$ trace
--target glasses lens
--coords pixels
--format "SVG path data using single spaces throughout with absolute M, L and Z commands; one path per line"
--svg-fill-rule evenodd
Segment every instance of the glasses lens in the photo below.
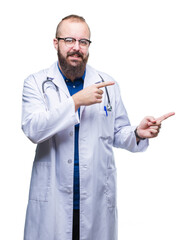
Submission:
M 85 39 L 81 39 L 79 40 L 80 46 L 80 47 L 85 48 L 89 47 L 89 42 Z
M 71 47 L 75 44 L 76 40 L 72 38 L 66 38 L 64 39 L 66 46 Z

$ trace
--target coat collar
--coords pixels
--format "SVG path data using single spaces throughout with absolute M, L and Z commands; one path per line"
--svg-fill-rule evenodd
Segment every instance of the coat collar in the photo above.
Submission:
M 69 97 L 70 97 L 69 91 L 66 85 L 62 75 L 59 70 L 58 67 L 57 62 L 55 62 L 49 69 L 47 75 L 48 78 L 52 78 L 54 83 Z M 86 73 L 84 81 L 84 88 L 91 85 L 101 81 L 100 77 L 99 76 L 97 71 L 88 65 L 86 67 Z

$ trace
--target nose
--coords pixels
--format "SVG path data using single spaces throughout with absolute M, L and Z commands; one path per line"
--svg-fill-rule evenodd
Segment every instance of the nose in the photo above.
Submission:
M 80 41 L 76 40 L 74 45 L 73 48 L 74 50 L 78 51 L 80 48 L 79 42 Z

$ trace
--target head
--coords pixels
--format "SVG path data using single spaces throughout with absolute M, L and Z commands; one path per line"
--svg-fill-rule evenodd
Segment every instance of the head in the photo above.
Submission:
M 89 52 L 89 46 L 85 47 L 77 40 L 84 39 L 90 40 L 90 30 L 84 18 L 76 15 L 71 15 L 62 19 L 60 23 L 58 25 L 56 31 L 56 36 L 53 42 L 54 42 L 54 46 L 57 51 L 59 66 L 61 70 L 65 76 L 73 81 L 75 79 L 81 77 L 84 73 L 86 65 L 88 60 Z M 75 43 L 70 45 L 65 42 L 65 40 L 58 38 L 71 38 L 76 39 Z

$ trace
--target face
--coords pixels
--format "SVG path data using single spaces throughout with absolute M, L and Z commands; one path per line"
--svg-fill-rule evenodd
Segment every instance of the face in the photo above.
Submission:
M 64 75 L 72 80 L 74 80 L 74 78 L 81 77 L 84 73 L 89 54 L 89 49 L 87 48 L 81 48 L 78 41 L 71 47 L 67 47 L 64 41 L 60 40 L 54 39 L 54 45 L 57 51 L 60 68 Z M 81 39 L 89 39 L 90 37 L 90 33 L 87 24 L 83 22 L 73 22 L 68 20 L 64 20 L 59 27 L 58 36 L 59 37 L 63 38 L 70 37 L 74 38 L 78 40 Z

